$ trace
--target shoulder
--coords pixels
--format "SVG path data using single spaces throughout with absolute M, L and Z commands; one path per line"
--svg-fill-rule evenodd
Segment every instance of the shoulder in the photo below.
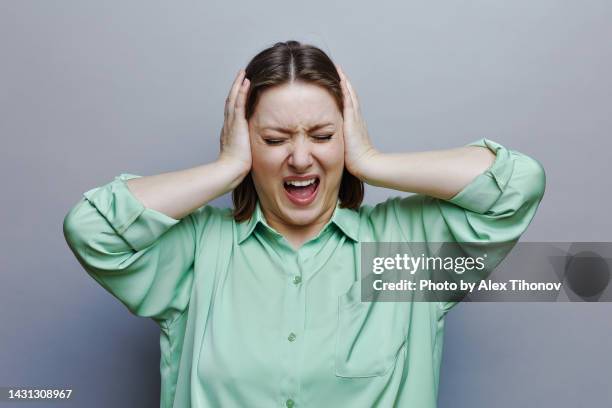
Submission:
M 359 216 L 361 220 L 366 219 L 372 222 L 381 222 L 389 218 L 406 216 L 406 212 L 417 210 L 421 206 L 429 199 L 433 201 L 433 198 L 418 194 L 412 194 L 407 196 L 392 196 L 385 199 L 385 200 L 375 204 L 364 204 L 359 209 Z
M 412 236 L 412 229 L 424 224 L 422 220 L 425 202 L 430 198 L 425 196 L 416 194 L 405 196 L 391 196 L 376 204 L 365 204 L 360 207 L 359 212 L 360 231 L 365 233 L 364 239 L 370 240 L 391 241 L 400 241 L 408 239 Z
M 233 222 L 232 208 L 218 207 L 210 205 L 205 205 L 193 211 L 190 215 L 196 228 L 200 232 L 217 228 L 220 228 L 224 226 L 231 226 Z
M 232 208 L 224 207 L 218 207 L 207 204 L 199 208 L 192 213 L 198 217 L 214 217 L 222 219 L 228 218 L 232 219 Z

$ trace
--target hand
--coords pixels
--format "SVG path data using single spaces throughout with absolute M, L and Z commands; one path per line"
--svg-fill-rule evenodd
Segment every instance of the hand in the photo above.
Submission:
M 345 160 L 345 165 L 348 171 L 360 179 L 364 180 L 368 162 L 379 153 L 373 146 L 369 138 L 366 123 L 361 113 L 357 95 L 347 77 L 341 69 L 339 65 L 335 65 L 341 79 L 341 86 L 343 95 L 344 107 L 343 113 L 344 121 L 343 125 Z
M 220 137 L 220 152 L 218 160 L 238 166 L 246 175 L 251 168 L 252 162 L 248 124 L 245 114 L 245 107 L 250 81 L 245 78 L 245 73 L 244 69 L 240 69 L 234 81 L 225 103 L 224 116 L 224 122 Z

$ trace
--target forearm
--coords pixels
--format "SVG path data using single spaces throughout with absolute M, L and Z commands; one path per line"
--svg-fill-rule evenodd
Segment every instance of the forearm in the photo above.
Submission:
M 126 182 L 131 193 L 146 207 L 158 211 L 175 219 L 181 219 L 212 200 L 234 189 L 240 182 L 248 171 L 231 162 L 222 160 L 217 160 L 210 163 L 183 170 L 130 179 Z
M 408 192 L 423 194 L 442 199 L 450 199 L 479 175 L 486 171 L 494 163 L 495 155 L 487 148 L 475 146 L 465 146 L 457 148 L 422 152 L 394 153 L 389 154 L 377 152 L 364 161 L 357 175 L 361 180 L 371 185 Z

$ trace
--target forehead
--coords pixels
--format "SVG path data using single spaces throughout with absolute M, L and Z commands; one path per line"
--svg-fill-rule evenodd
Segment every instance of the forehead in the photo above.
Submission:
M 335 100 L 327 90 L 319 86 L 300 82 L 294 82 L 267 89 L 261 94 L 251 120 L 256 127 L 263 128 L 272 126 L 292 128 L 302 126 L 308 127 L 327 122 L 335 123 L 342 117 Z

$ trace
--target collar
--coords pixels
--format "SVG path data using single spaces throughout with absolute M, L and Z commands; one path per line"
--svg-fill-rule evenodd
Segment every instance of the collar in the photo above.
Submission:
M 321 231 L 323 231 L 332 223 L 336 225 L 345 235 L 355 241 L 358 241 L 359 219 L 359 213 L 354 210 L 340 207 L 340 201 L 338 200 L 333 214 L 331 218 Z M 249 220 L 236 224 L 238 236 L 238 244 L 240 244 L 253 233 L 258 224 L 262 224 L 275 234 L 280 235 L 279 233 L 269 226 L 264 216 L 260 206 L 259 200 L 257 200 L 255 211 Z

